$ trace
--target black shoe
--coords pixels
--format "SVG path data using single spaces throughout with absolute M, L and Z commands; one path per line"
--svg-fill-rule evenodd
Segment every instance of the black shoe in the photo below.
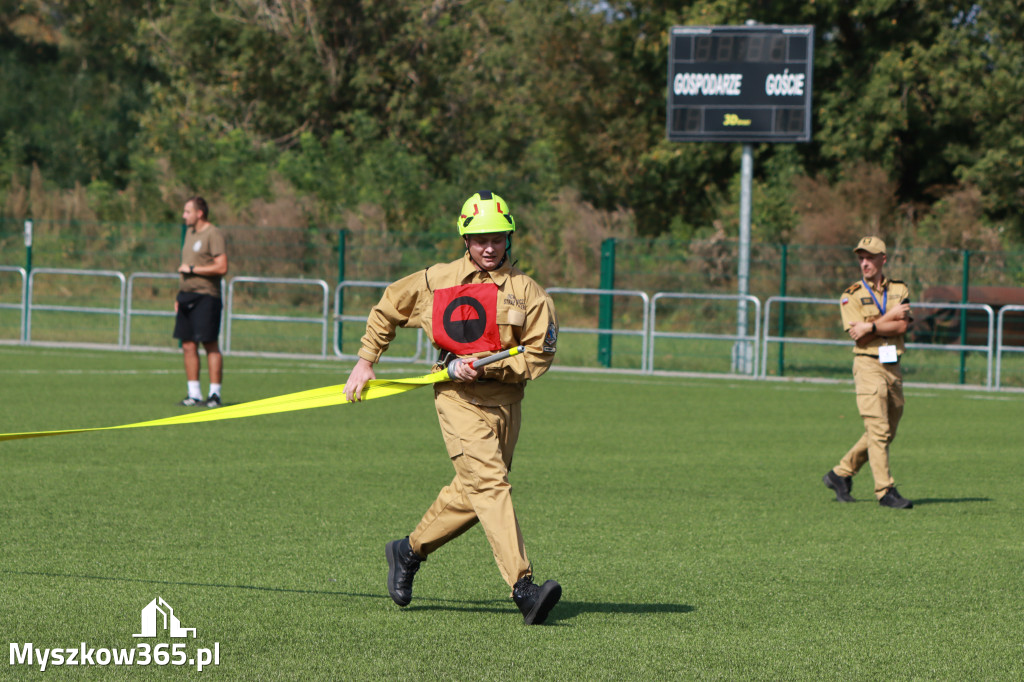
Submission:
M 206 407 L 213 408 L 220 407 L 222 403 L 219 395 L 215 393 L 211 394 L 205 402 Z
M 387 582 L 389 594 L 395 603 L 401 606 L 407 606 L 412 600 L 412 582 L 421 562 L 425 560 L 411 550 L 408 537 L 398 540 L 388 542 L 386 546 L 386 555 L 389 566 L 388 578 Z
M 540 586 L 535 585 L 529 575 L 517 580 L 513 588 L 513 599 L 523 615 L 525 624 L 543 624 L 549 612 L 557 603 L 561 596 L 561 587 L 555 580 L 549 580 Z
M 187 397 L 179 402 L 178 405 L 188 407 L 198 406 L 204 404 L 204 401 L 200 398 Z
M 852 477 L 848 477 L 840 476 L 831 470 L 824 475 L 822 480 L 824 484 L 835 492 L 836 496 L 836 501 L 843 502 L 855 502 L 856 500 L 851 496 L 852 486 Z
M 896 488 L 893 487 L 888 489 L 884 495 L 879 500 L 879 505 L 897 509 L 909 509 L 913 507 L 913 503 L 900 495 Z

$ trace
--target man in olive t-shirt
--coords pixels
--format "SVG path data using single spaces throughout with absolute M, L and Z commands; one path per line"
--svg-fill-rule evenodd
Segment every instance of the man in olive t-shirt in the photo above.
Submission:
M 229 270 L 224 238 L 221 232 L 208 221 L 208 205 L 202 197 L 196 196 L 186 202 L 182 216 L 187 229 L 182 250 L 181 263 L 177 271 L 180 275 L 180 288 L 175 303 L 176 320 L 173 337 L 181 339 L 188 390 L 188 396 L 179 403 L 183 406 L 196 406 L 219 407 L 221 403 L 223 361 L 218 342 L 222 309 L 221 279 Z M 207 354 L 210 385 L 207 400 L 203 399 L 199 381 L 200 365 L 198 346 L 201 342 Z

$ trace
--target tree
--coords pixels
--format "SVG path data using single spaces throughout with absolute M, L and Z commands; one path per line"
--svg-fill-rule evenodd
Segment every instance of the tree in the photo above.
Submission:
M 1018 0 L 988 0 L 970 5 L 919 0 L 758 0 L 700 0 L 682 5 L 655 0 L 589 2 L 480 0 L 210 0 L 198 4 L 163 0 L 0 0 L 0 129 L 0 174 L 25 173 L 33 162 L 58 186 L 101 181 L 105 189 L 136 182 L 138 192 L 159 200 L 158 182 L 221 193 L 238 207 L 272 194 L 277 173 L 306 197 L 315 197 L 317 220 L 332 219 L 367 201 L 381 207 L 391 227 L 419 234 L 464 193 L 490 186 L 529 204 L 544 205 L 567 190 L 601 211 L 628 210 L 640 234 L 692 238 L 731 212 L 739 169 L 739 144 L 667 142 L 665 112 L 668 30 L 674 25 L 736 25 L 752 19 L 769 24 L 812 24 L 816 27 L 812 143 L 755 146 L 755 183 L 773 239 L 791 230 L 792 213 L 784 203 L 796 177 L 838 183 L 848 168 L 864 164 L 881 170 L 897 188 L 897 202 L 927 208 L 949 196 L 980 195 L 987 221 L 1012 226 L 1024 238 L 1021 215 L 1024 141 L 1024 46 Z
M 153 75 L 145 54 L 126 43 L 110 40 L 110 36 L 133 35 L 136 4 L 127 0 L 104 3 L 101 12 L 94 2 L 47 1 L 13 2 L 9 0 L 0 4 L 0 131 L 4 130 L 1 156 L 7 160 L 3 173 L 25 172 L 34 164 L 39 164 L 50 181 L 65 187 L 99 178 L 123 187 L 126 182 L 132 143 L 138 129 L 137 116 L 148 104 L 143 85 Z

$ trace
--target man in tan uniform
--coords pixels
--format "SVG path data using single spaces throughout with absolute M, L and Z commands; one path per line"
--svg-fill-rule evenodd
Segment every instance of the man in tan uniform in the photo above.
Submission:
M 904 407 L 900 359 L 905 350 L 904 335 L 911 319 L 908 287 L 903 282 L 886 278 L 881 271 L 887 258 L 885 243 L 879 237 L 869 236 L 861 239 L 854 250 L 860 263 L 862 279 L 845 290 L 840 299 L 840 307 L 844 328 L 855 342 L 853 371 L 858 408 L 866 431 L 834 468 L 823 477 L 824 484 L 835 492 L 837 501 L 852 502 L 852 478 L 865 463 L 869 461 L 874 479 L 874 491 L 880 505 L 900 509 L 910 509 L 913 503 L 899 495 L 889 469 L 889 446 L 895 437 Z
M 456 474 L 439 495 L 409 536 L 386 544 L 389 595 L 401 607 L 411 603 L 412 581 L 421 561 L 480 521 L 493 552 L 496 564 L 527 624 L 541 624 L 561 596 L 561 586 L 553 579 L 535 586 L 522 535 L 513 507 L 508 474 L 519 433 L 525 382 L 543 375 L 554 361 L 558 328 L 553 303 L 541 286 L 510 263 L 511 236 L 516 226 L 505 200 L 492 192 L 479 192 L 466 201 L 456 224 L 466 246 L 466 255 L 451 263 L 434 265 L 391 283 L 369 315 L 357 362 L 347 381 L 344 392 L 349 400 L 358 400 L 367 382 L 375 378 L 373 366 L 387 349 L 398 327 L 421 327 L 441 352 L 436 369 L 447 366 L 454 380 L 435 384 L 435 405 L 447 450 Z M 525 345 L 525 352 L 476 370 L 470 361 L 516 345 Z

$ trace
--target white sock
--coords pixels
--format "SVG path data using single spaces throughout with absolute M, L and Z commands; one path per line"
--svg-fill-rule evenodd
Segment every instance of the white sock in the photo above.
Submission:
M 221 384 L 217 383 L 218 384 L 211 383 L 209 393 L 211 396 L 215 394 L 219 396 L 221 395 Z
M 197 400 L 201 400 L 202 398 L 201 390 L 199 381 L 187 381 L 188 391 L 188 395 L 189 397 Z

